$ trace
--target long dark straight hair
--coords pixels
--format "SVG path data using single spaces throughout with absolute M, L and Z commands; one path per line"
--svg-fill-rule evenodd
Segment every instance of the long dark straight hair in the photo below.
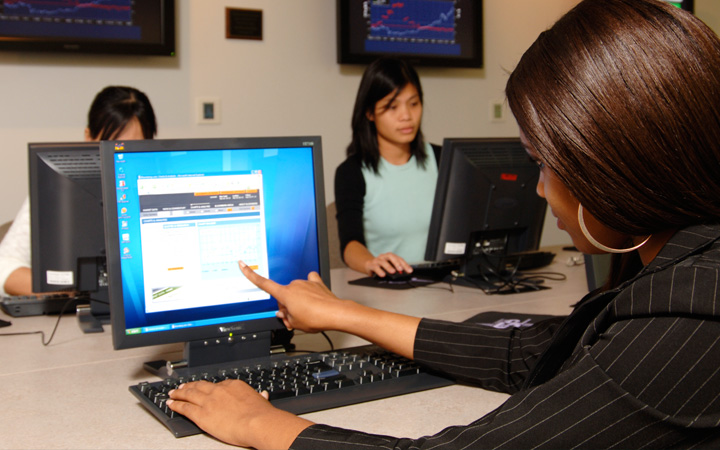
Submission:
M 524 55 L 507 82 L 508 101 L 521 129 L 541 161 L 554 172 L 577 200 L 594 216 L 610 228 L 630 235 L 641 236 L 702 223 L 717 222 L 720 217 L 720 42 L 709 28 L 692 14 L 657 0 L 584 0 L 539 37 Z
M 359 154 L 364 165 L 377 173 L 380 156 L 377 135 L 377 130 L 374 122 L 368 119 L 368 114 L 373 112 L 377 102 L 394 92 L 396 97 L 404 87 L 410 84 L 416 87 L 421 105 L 423 101 L 423 94 L 418 74 L 412 66 L 403 60 L 394 58 L 380 58 L 369 65 L 366 69 L 361 80 L 354 107 L 351 125 L 352 129 L 352 140 L 347 149 L 347 156 Z M 424 167 L 427 156 L 424 146 L 424 139 L 420 127 L 416 136 L 410 145 L 411 155 L 415 157 L 418 164 Z

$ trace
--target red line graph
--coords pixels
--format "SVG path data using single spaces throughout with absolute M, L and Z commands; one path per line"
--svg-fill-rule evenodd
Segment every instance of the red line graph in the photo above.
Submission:
M 383 6 L 375 4 L 372 9 L 371 20 L 369 24 L 373 36 L 380 37 L 385 36 L 399 38 L 410 37 L 424 39 L 452 39 L 455 31 L 454 24 L 454 7 L 447 2 L 435 1 L 414 1 L 394 2 Z
M 129 11 L 132 7 L 129 5 L 122 5 L 102 4 L 97 1 L 65 0 L 4 0 L 4 6 L 22 5 L 30 8 L 43 9 L 79 9 L 84 8 L 97 9 L 109 11 Z

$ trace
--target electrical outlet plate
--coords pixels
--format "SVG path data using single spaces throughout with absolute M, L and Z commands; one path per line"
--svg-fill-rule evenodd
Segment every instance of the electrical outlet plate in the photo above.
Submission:
M 490 102 L 489 111 L 490 121 L 496 123 L 505 122 L 506 110 L 505 102 L 501 100 L 494 100 Z
M 221 120 L 220 107 L 220 99 L 215 97 L 203 97 L 197 98 L 196 115 L 197 124 L 219 124 Z

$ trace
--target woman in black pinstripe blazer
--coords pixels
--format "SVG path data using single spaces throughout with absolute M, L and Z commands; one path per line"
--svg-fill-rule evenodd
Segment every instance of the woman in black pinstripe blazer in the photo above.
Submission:
M 530 156 L 538 161 L 541 174 L 537 188 L 577 247 L 587 253 L 617 252 L 612 280 L 606 287 L 583 298 L 565 322 L 546 322 L 525 330 L 496 330 L 387 313 L 334 297 L 315 274 L 284 287 L 260 277 L 241 263 L 245 276 L 280 300 L 280 316 L 288 327 L 311 331 L 333 329 L 351 333 L 484 388 L 513 394 L 500 408 L 471 424 L 448 428 L 434 436 L 412 439 L 379 436 L 315 424 L 273 408 L 263 397 L 241 382 L 190 383 L 171 393 L 171 408 L 191 418 L 202 428 L 226 442 L 260 448 L 587 448 L 720 448 L 720 138 L 720 41 L 705 25 L 689 14 L 656 0 L 585 0 L 540 36 L 523 57 L 507 83 L 508 100 L 521 129 L 521 137 Z

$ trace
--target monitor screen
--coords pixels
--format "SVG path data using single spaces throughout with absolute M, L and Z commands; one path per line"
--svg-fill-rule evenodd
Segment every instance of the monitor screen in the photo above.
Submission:
M 99 142 L 79 142 L 75 143 L 32 143 L 28 144 L 29 160 L 32 288 L 34 292 L 76 291 L 88 296 L 95 316 L 105 316 L 109 314 L 105 260 L 104 216 L 103 212 Z
M 467 277 L 482 276 L 489 270 L 498 270 L 493 264 L 502 264 L 503 258 L 517 253 L 537 250 L 540 242 L 546 209 L 546 201 L 537 195 L 536 190 L 539 174 L 538 166 L 529 158 L 518 138 L 446 138 L 444 140 L 425 257 L 428 261 L 443 261 L 451 259 L 462 259 L 464 267 L 461 272 Z
M 31 1 L 1 0 L 0 5 L 0 50 L 124 54 L 139 54 L 173 56 L 175 52 L 175 25 L 174 0 L 81 0 L 75 1 L 57 0 Z
M 313 271 L 319 272 L 326 284 L 330 282 L 320 136 L 287 137 L 129 141 L 125 142 L 102 141 L 101 151 L 106 220 L 113 342 L 116 349 L 179 342 L 186 342 L 186 357 L 189 366 L 269 355 L 269 333 L 284 326 L 275 316 L 278 309 L 276 300 L 251 284 L 239 270 L 238 261 L 242 260 L 262 275 L 284 285 Z
M 411 0 L 397 1 L 375 0 L 337 0 L 337 50 L 338 62 L 342 64 L 366 64 L 382 56 L 393 56 L 402 58 L 415 65 L 455 67 L 483 67 L 482 0 Z

